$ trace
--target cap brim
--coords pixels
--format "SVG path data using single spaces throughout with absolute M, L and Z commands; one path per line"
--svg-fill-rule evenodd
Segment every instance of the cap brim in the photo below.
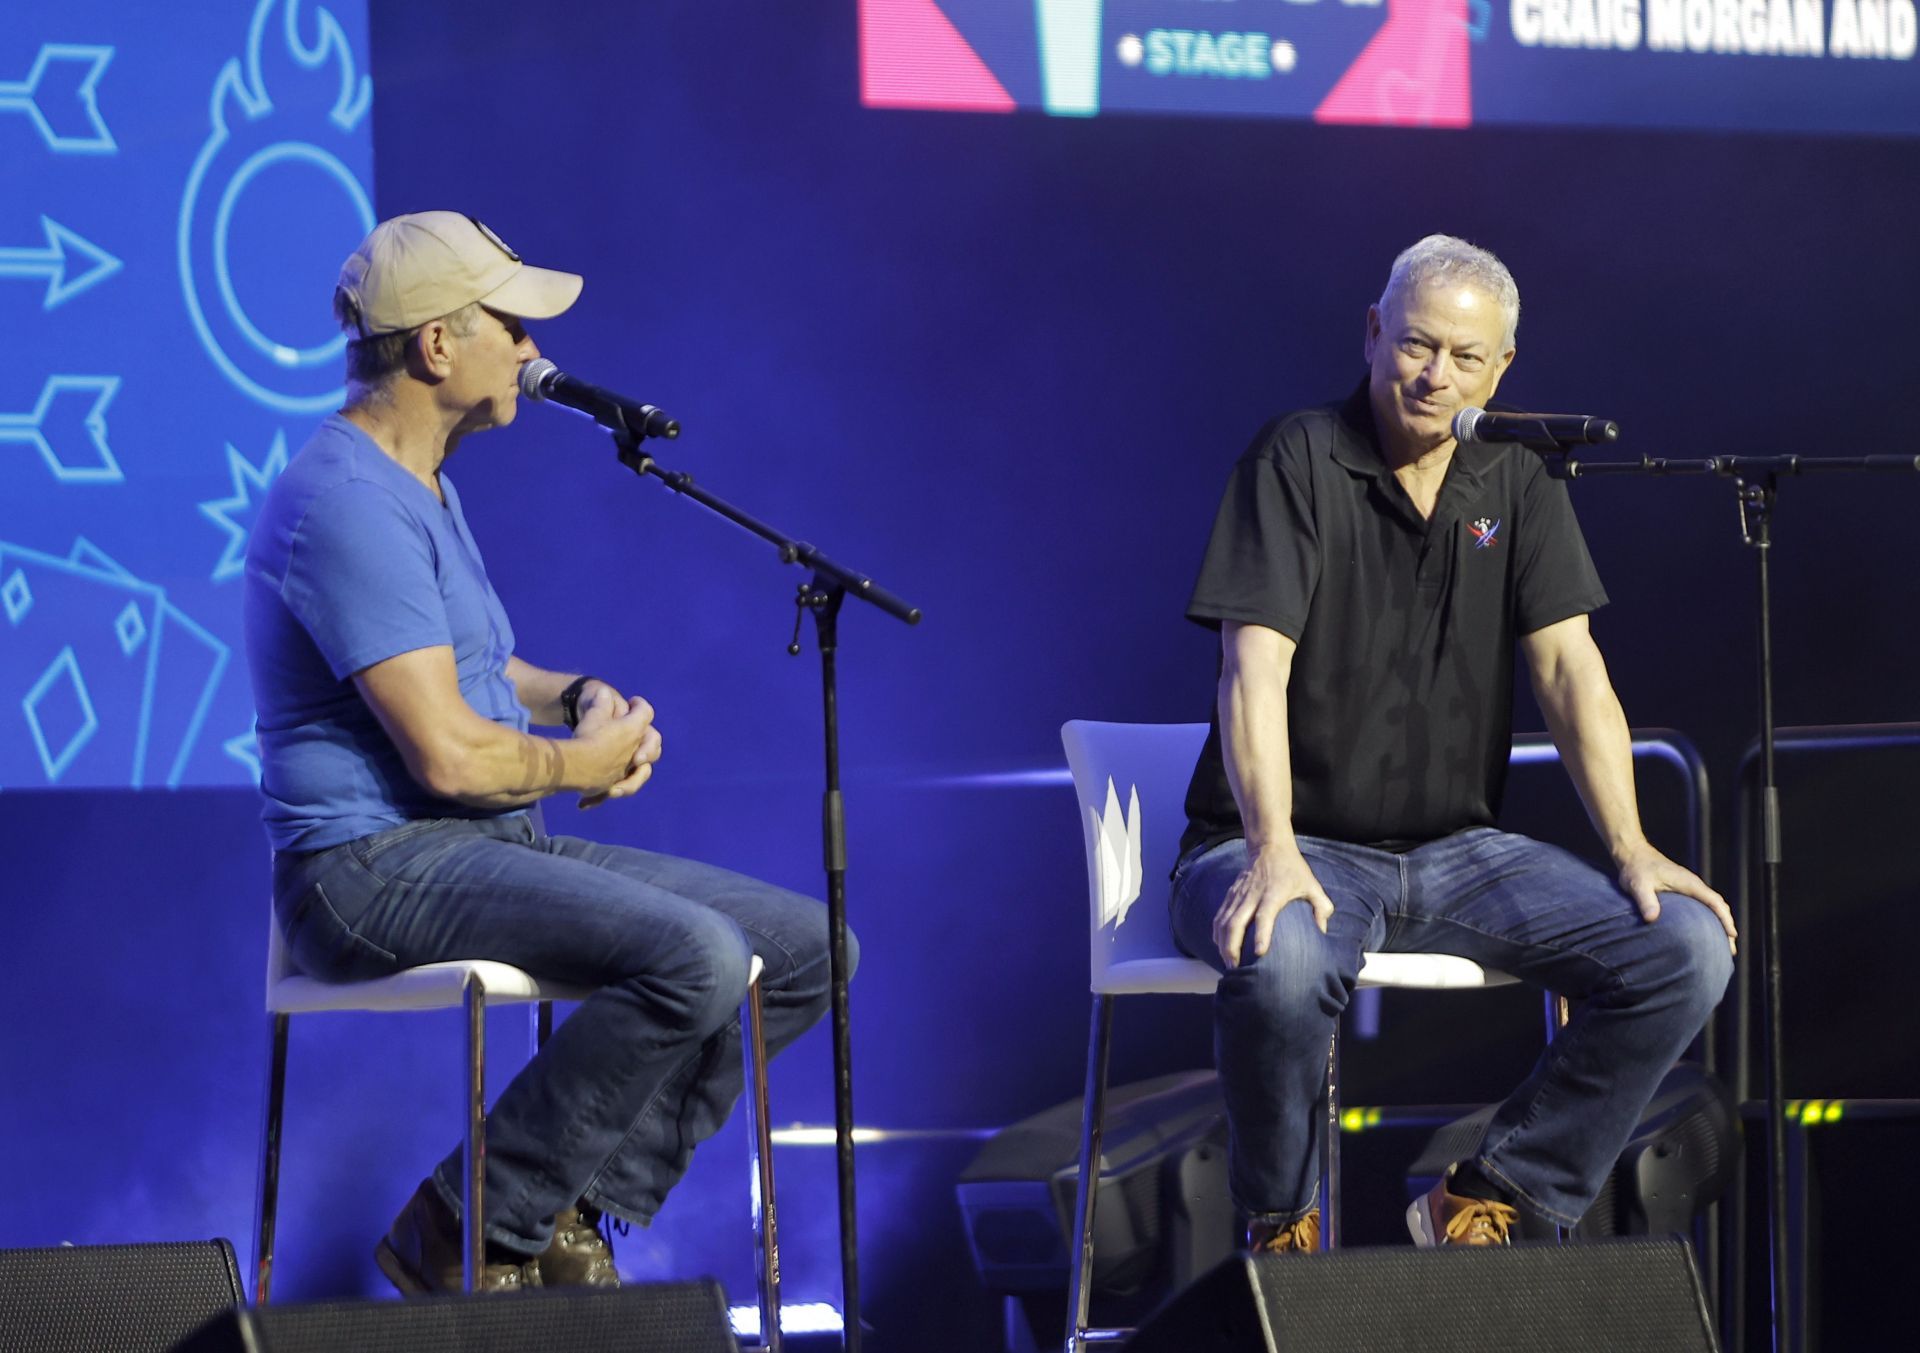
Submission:
M 562 314 L 576 301 L 583 287 L 583 279 L 580 275 L 524 265 L 493 292 L 479 298 L 479 303 L 492 310 L 526 319 L 548 319 Z

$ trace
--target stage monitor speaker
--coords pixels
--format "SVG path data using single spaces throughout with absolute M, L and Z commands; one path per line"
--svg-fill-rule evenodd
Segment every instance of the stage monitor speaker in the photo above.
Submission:
M 1096 1292 L 1144 1292 L 1148 1308 L 1232 1254 L 1238 1232 L 1227 1185 L 1225 1106 L 1215 1072 L 1183 1072 L 1113 1088 L 1108 1092 L 1094 1227 L 1093 1285 Z M 988 1291 L 1002 1294 L 1064 1292 L 1069 1282 L 1083 1104 L 1077 1097 L 995 1133 L 961 1175 L 955 1190 L 977 1272 Z
M 590 1348 L 599 1353 L 739 1353 L 728 1322 L 726 1303 L 717 1280 L 629 1286 L 616 1291 L 553 1289 L 475 1297 L 453 1296 L 396 1301 L 354 1301 L 241 1307 L 222 1313 L 179 1344 L 175 1353 L 479 1353 L 522 1353 L 529 1349 Z
M 215 1313 L 245 1299 L 232 1248 L 225 1240 L 198 1242 L 0 1249 L 0 1351 L 14 1353 L 164 1353 Z
M 1235 1256 L 1156 1311 L 1126 1346 L 1129 1353 L 1480 1353 L 1488 1347 L 1553 1350 L 1557 1353 L 1614 1353 L 1618 1350 L 1659 1350 L 1663 1353 L 1717 1353 L 1718 1347 L 1689 1246 L 1679 1239 L 1627 1239 L 1575 1245 L 1446 1249 L 1378 1248 L 1298 1255 Z

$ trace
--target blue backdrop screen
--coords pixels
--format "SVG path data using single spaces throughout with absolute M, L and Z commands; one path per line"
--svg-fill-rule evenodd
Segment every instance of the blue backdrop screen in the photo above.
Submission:
M 327 311 L 338 264 L 372 224 L 372 123 L 365 0 L 236 0 L 185 6 L 73 1 L 12 8 L 0 48 L 0 324 L 8 339 L 0 371 L 0 789 L 244 783 L 256 774 L 250 699 L 238 645 L 238 583 L 246 534 L 261 494 L 318 418 L 341 402 L 342 340 Z

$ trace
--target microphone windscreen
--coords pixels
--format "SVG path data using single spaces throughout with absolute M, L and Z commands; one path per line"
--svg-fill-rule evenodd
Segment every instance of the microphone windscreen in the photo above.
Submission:
M 558 369 L 555 363 L 545 358 L 535 358 L 523 364 L 519 370 L 518 383 L 522 394 L 536 401 L 546 399 L 545 383 L 551 374 L 556 373 Z
M 1476 441 L 1475 429 L 1485 410 L 1475 407 L 1466 407 L 1457 412 L 1452 423 L 1453 435 L 1457 442 L 1470 443 Z

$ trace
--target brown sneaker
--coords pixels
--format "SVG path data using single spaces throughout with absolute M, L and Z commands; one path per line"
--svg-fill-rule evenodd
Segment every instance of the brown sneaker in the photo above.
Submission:
M 599 1230 L 600 1213 L 580 1204 L 557 1213 L 552 1241 L 537 1261 L 542 1282 L 546 1286 L 576 1286 L 615 1288 L 620 1286 L 610 1242 Z
M 1509 1231 L 1519 1223 L 1518 1209 L 1506 1203 L 1456 1195 L 1446 1188 L 1451 1171 L 1431 1190 L 1409 1206 L 1406 1217 L 1415 1244 L 1424 1247 L 1443 1245 L 1483 1247 L 1510 1245 Z
M 422 1183 L 376 1248 L 376 1261 L 382 1272 L 404 1296 L 463 1292 L 463 1228 L 429 1180 Z M 483 1267 L 475 1289 L 484 1293 L 508 1293 L 543 1285 L 538 1260 L 530 1259 L 519 1262 L 487 1262 Z
M 1246 1236 L 1247 1250 L 1256 1253 L 1288 1253 L 1317 1251 L 1320 1247 L 1320 1210 L 1315 1208 L 1291 1224 L 1257 1218 L 1249 1222 Z

